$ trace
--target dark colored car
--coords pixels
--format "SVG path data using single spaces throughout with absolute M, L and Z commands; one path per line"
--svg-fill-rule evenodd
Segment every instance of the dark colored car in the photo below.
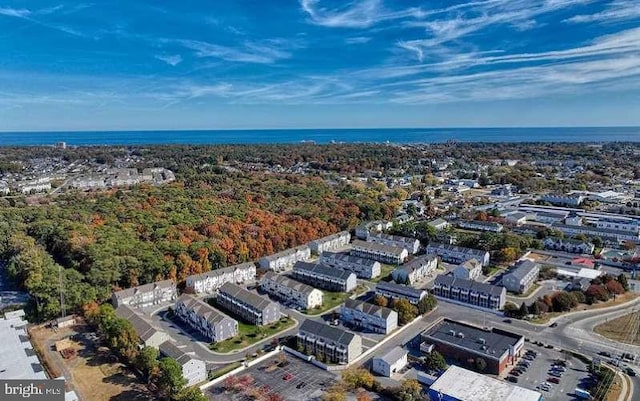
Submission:
M 512 320 L 510 319 L 504 319 L 503 322 L 506 323 L 510 323 L 508 324 L 512 323 Z
M 508 381 L 514 383 L 518 383 L 518 378 L 513 376 L 509 376 L 505 379 Z
M 602 351 L 597 354 L 604 357 L 611 358 L 612 356 L 612 354 L 608 352 L 604 351 Z
M 629 367 L 625 369 L 625 373 L 630 376 L 635 376 L 637 375 L 636 371 Z
M 551 328 L 554 328 L 558 326 L 557 322 L 552 323 L 549 327 Z
M 288 381 L 292 379 L 293 377 L 293 375 L 289 373 L 287 373 L 283 376 L 283 380 Z
M 556 377 L 551 377 L 547 379 L 547 381 L 553 383 L 558 384 L 560 383 L 560 379 Z

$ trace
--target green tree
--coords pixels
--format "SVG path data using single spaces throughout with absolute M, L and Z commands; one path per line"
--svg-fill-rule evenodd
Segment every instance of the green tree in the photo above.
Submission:
M 511 302 L 506 302 L 503 308 L 504 314 L 505 316 L 510 317 L 514 317 L 518 314 L 519 310 L 518 306 L 515 304 Z
M 145 346 L 138 354 L 134 362 L 134 366 L 142 372 L 149 381 L 157 374 L 158 364 L 158 359 L 159 353 L 157 349 L 153 347 Z
M 530 313 L 537 316 L 540 315 L 540 307 L 538 302 L 537 301 L 533 301 L 535 302 L 532 302 L 528 309 Z
M 385 307 L 388 306 L 389 301 L 388 300 L 387 298 L 381 295 L 376 295 L 373 299 L 373 303 L 376 305 Z
M 616 280 L 621 284 L 625 291 L 629 291 L 629 284 L 627 279 L 623 272 L 621 274 L 617 276 Z
M 398 320 L 400 324 L 405 324 L 411 321 L 417 317 L 418 313 L 418 308 L 405 299 L 397 299 L 393 301 L 392 309 L 398 313 Z
M 172 358 L 166 357 L 161 359 L 158 366 L 159 370 L 158 375 L 156 379 L 156 383 L 159 389 L 166 395 L 171 398 L 177 396 L 184 388 L 187 383 L 186 379 L 184 379 L 182 372 L 182 368 L 178 362 Z
M 413 379 L 406 379 L 401 382 L 400 386 L 392 389 L 391 393 L 394 399 L 398 401 L 420 401 L 425 400 L 425 396 L 423 396 L 422 391 L 422 386 L 417 380 Z
M 429 294 L 423 298 L 419 301 L 417 305 L 418 311 L 420 314 L 424 314 L 434 309 L 437 305 L 437 300 L 433 294 Z
M 574 307 L 578 305 L 575 299 L 569 295 L 569 293 L 565 291 L 561 291 L 553 296 L 553 307 L 554 311 L 559 312 L 569 311 L 569 310 Z
M 353 390 L 361 387 L 371 389 L 374 385 L 375 379 L 373 375 L 367 370 L 362 368 L 350 368 L 342 371 L 342 379 L 349 389 Z
M 193 386 L 185 388 L 178 393 L 174 398 L 175 401 L 208 401 L 208 397 L 204 395 L 198 387 Z
M 424 365 L 427 370 L 435 371 L 442 370 L 446 369 L 447 365 L 446 361 L 442 354 L 437 351 L 433 351 L 427 355 L 424 359 Z
M 529 313 L 527 306 L 525 302 L 522 302 L 522 303 L 519 310 L 519 317 L 522 318 L 526 317 Z

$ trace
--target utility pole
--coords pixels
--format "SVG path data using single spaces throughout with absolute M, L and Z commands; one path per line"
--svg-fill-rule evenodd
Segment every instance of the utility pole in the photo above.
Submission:
M 63 275 L 62 266 L 60 265 L 58 266 L 59 278 L 60 299 L 61 309 L 61 317 L 65 317 L 66 315 L 65 305 L 64 298 L 64 292 Z

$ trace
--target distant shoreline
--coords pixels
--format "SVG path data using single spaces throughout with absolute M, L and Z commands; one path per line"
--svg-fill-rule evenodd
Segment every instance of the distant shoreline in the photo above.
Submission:
M 359 129 L 276 129 L 254 130 L 175 130 L 117 131 L 51 131 L 29 132 L 0 132 L 0 146 L 50 146 L 60 142 L 65 142 L 67 146 L 160 145 L 211 145 L 234 144 L 310 144 L 355 143 L 428 144 L 455 142 L 513 143 L 537 142 L 576 143 L 640 142 L 640 127 L 540 127 L 538 128 L 411 128 Z

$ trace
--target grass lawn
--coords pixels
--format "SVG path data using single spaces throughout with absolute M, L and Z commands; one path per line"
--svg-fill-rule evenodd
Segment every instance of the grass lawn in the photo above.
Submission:
M 490 265 L 492 266 L 489 266 L 489 270 L 487 274 L 482 273 L 485 277 L 489 278 L 494 275 L 498 272 L 504 269 L 500 268 L 502 267 Z
M 367 287 L 363 285 L 358 285 L 355 290 L 354 290 L 349 293 L 339 292 L 335 292 L 323 291 L 324 296 L 323 299 L 323 304 L 320 308 L 316 308 L 311 310 L 304 311 L 305 314 L 310 315 L 318 315 L 336 307 L 345 301 L 345 299 L 354 294 L 358 295 L 363 293 L 367 291 Z
M 385 279 L 390 276 L 391 272 L 398 266 L 390 265 L 381 263 L 381 274 L 377 277 L 370 280 L 371 281 L 376 283 L 382 280 L 383 280 L 387 281 Z
M 219 377 L 237 368 L 243 364 L 240 362 L 234 362 L 230 364 L 212 372 L 211 376 L 211 380 Z
M 276 322 L 266 326 L 258 326 L 247 324 L 242 322 L 238 322 L 238 335 L 232 338 L 219 342 L 211 344 L 210 349 L 216 352 L 224 353 L 228 353 L 251 345 L 275 334 L 285 330 L 295 325 L 295 320 L 285 317 Z
M 508 292 L 508 295 L 517 298 L 527 298 L 536 291 L 540 288 L 540 284 L 536 283 L 535 282 L 527 292 L 523 294 L 519 294 L 510 292 Z
M 594 331 L 599 334 L 607 338 L 620 342 L 636 345 L 640 345 L 640 333 L 638 330 L 638 325 L 640 322 L 640 312 L 635 312 L 608 321 L 595 327 Z M 630 333 L 635 333 L 632 335 L 628 334 Z

